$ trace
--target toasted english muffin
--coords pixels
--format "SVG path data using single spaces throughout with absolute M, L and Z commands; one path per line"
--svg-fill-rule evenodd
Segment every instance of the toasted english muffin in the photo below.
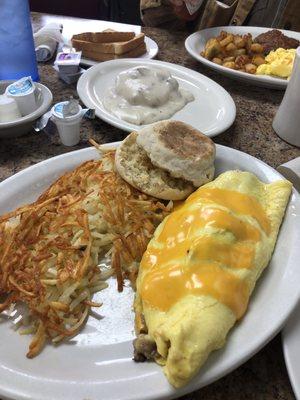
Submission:
M 169 120 L 165 120 L 146 126 L 140 130 L 137 140 L 137 144 L 144 149 L 154 165 L 163 169 L 169 171 L 170 175 L 176 178 L 181 178 L 193 183 L 196 188 L 212 180 L 214 176 L 215 145 L 212 140 L 191 126 L 179 121 Z
M 137 143 L 138 132 L 131 132 L 117 149 L 115 158 L 115 162 L 117 170 L 124 180 L 134 187 L 143 192 L 154 197 L 166 200 L 182 200 L 195 190 L 193 185 L 182 179 L 175 178 L 170 175 L 168 171 L 162 169 L 154 166 L 144 150 Z

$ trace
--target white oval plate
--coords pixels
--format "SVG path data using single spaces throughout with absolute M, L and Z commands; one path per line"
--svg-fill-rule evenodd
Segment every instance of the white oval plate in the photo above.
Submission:
M 157 43 L 152 39 L 147 36 L 145 36 L 145 41 L 147 52 L 139 57 L 138 58 L 142 60 L 147 59 L 151 59 L 155 58 L 157 54 L 159 49 Z M 83 65 L 89 66 L 93 66 L 98 64 L 102 62 L 96 61 L 82 57 L 80 63 Z
M 176 390 L 169 385 L 160 367 L 153 363 L 135 363 L 132 359 L 133 322 L 131 289 L 127 288 L 122 294 L 117 293 L 114 279 L 111 283 L 111 288 L 103 291 L 97 296 L 105 302 L 103 308 L 96 311 L 105 317 L 101 320 L 95 318 L 96 314 L 90 316 L 84 329 L 73 339 L 57 348 L 48 344 L 39 356 L 29 361 L 25 356 L 30 337 L 19 335 L 11 329 L 11 323 L 4 320 L 0 323 L 0 396 L 16 400 L 103 400 L 150 400 L 175 398 L 209 384 L 227 374 L 247 360 L 260 349 L 280 330 L 296 304 L 300 293 L 299 283 L 300 279 L 299 261 L 300 257 L 300 195 L 293 191 L 271 263 L 260 280 L 251 299 L 248 311 L 243 319 L 232 331 L 224 348 L 212 354 L 200 373 L 184 388 Z M 92 147 L 58 156 L 37 164 L 13 176 L 0 184 L 0 215 L 20 205 L 35 199 L 54 179 L 85 161 L 100 157 Z M 227 170 L 237 169 L 246 170 L 254 173 L 265 182 L 271 182 L 283 178 L 280 174 L 262 162 L 246 154 L 217 144 L 216 175 Z
M 290 379 L 293 389 L 295 395 L 298 400 L 300 399 L 300 303 L 296 309 L 293 313 L 285 327 L 282 335 L 284 355 L 287 368 Z
M 139 126 L 131 124 L 116 117 L 106 110 L 102 103 L 102 99 L 109 87 L 113 86 L 116 77 L 120 72 L 136 66 L 160 67 L 168 70 L 178 81 L 181 87 L 192 92 L 195 98 L 193 102 L 188 103 L 183 109 L 174 114 L 171 118 L 185 122 L 192 125 L 208 136 L 214 136 L 226 130 L 234 121 L 236 114 L 236 108 L 234 102 L 228 92 L 215 82 L 207 77 L 187 68 L 170 63 L 154 60 L 125 59 L 121 60 L 114 60 L 101 63 L 87 70 L 80 78 L 77 85 L 78 94 L 85 105 L 90 108 L 95 108 L 97 116 L 112 125 L 128 132 L 141 129 L 143 125 Z
M 186 39 L 185 44 L 186 49 L 191 56 L 206 66 L 234 79 L 248 83 L 253 85 L 276 89 L 285 89 L 287 86 L 288 80 L 280 78 L 263 75 L 254 75 L 239 71 L 237 71 L 221 66 L 210 61 L 200 55 L 200 53 L 204 50 L 206 42 L 211 38 L 218 36 L 222 30 L 236 34 L 242 34 L 251 33 L 254 38 L 260 34 L 268 31 L 273 28 L 250 27 L 246 26 L 221 26 L 223 27 L 210 28 L 195 32 Z M 300 40 L 300 33 L 292 31 L 281 30 L 286 36 Z

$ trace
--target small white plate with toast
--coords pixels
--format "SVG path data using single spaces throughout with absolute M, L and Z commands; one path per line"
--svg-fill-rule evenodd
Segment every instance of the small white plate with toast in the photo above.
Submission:
M 104 108 L 103 100 L 107 92 L 114 84 L 116 78 L 119 73 L 134 67 L 141 66 L 165 69 L 179 82 L 179 87 L 192 93 L 195 99 L 187 104 L 180 110 L 173 115 L 171 119 L 182 121 L 191 125 L 206 135 L 212 137 L 223 132 L 231 126 L 235 119 L 236 113 L 235 103 L 229 93 L 221 86 L 209 78 L 197 72 L 181 66 L 170 63 L 155 60 L 137 59 L 120 59 L 100 63 L 87 70 L 80 78 L 77 85 L 78 96 L 87 107 L 95 109 L 95 113 L 99 118 L 116 127 L 129 132 L 141 129 L 144 125 L 135 125 L 122 120 L 118 118 Z
M 68 21 L 64 22 L 63 36 L 65 44 L 74 48 L 78 51 L 82 51 L 81 65 L 92 66 L 101 62 L 115 59 L 132 58 L 152 59 L 158 54 L 158 44 L 141 32 L 141 27 L 136 25 L 121 24 L 113 22 L 107 21 L 79 20 L 75 25 L 73 21 Z
M 144 39 L 146 47 L 146 53 L 143 54 L 138 57 L 139 58 L 143 60 L 146 59 L 151 59 L 155 58 L 157 54 L 159 49 L 157 43 L 153 40 L 147 36 L 145 36 Z M 82 56 L 81 60 L 81 64 L 87 66 L 93 66 L 98 64 L 103 61 L 96 61 Z

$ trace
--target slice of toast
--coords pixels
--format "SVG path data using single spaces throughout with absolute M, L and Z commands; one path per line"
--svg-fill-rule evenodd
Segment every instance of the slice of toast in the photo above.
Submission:
M 144 41 L 144 34 L 140 33 L 128 41 L 120 42 L 105 43 L 93 42 L 86 40 L 81 40 L 72 38 L 72 46 L 76 48 L 77 51 L 83 51 L 83 55 L 85 51 L 96 53 L 103 53 L 121 55 L 130 51 L 140 46 Z
M 72 40 L 76 40 L 97 43 L 103 43 L 124 42 L 129 41 L 135 37 L 135 33 L 133 32 L 120 32 L 109 29 L 101 32 L 87 32 L 73 35 Z
M 127 52 L 120 55 L 116 54 L 108 53 L 95 52 L 90 50 L 86 50 L 82 51 L 83 58 L 84 57 L 92 60 L 99 61 L 107 61 L 115 59 L 126 58 L 133 58 L 138 57 L 146 53 L 147 49 L 145 43 L 143 42 L 142 44 L 135 48 Z

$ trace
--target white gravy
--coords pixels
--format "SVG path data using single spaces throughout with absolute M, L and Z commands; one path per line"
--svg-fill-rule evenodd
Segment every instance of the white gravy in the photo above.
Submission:
M 116 78 L 114 87 L 110 88 L 103 99 L 103 104 L 107 111 L 121 119 L 130 123 L 137 125 L 149 124 L 161 120 L 170 118 L 174 114 L 185 106 L 189 102 L 194 100 L 193 94 L 186 90 L 180 88 L 176 79 L 166 70 L 158 68 L 151 68 L 139 66 L 134 68 L 121 72 Z

